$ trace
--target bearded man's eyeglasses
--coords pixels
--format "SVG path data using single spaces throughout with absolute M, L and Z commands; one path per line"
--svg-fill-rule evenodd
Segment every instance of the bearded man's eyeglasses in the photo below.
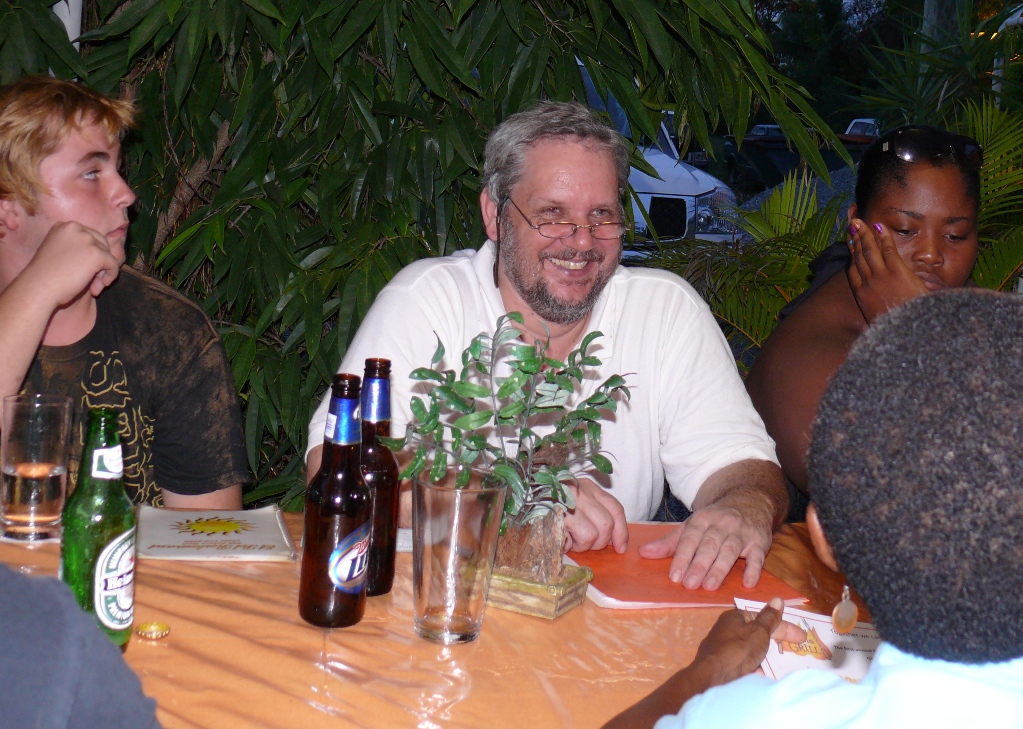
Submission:
M 962 135 L 947 133 L 937 133 L 934 128 L 911 125 L 901 128 L 892 133 L 891 138 L 881 143 L 882 153 L 892 153 L 907 163 L 933 163 L 946 159 L 954 159 L 963 163 L 973 171 L 979 170 L 983 162 L 983 154 L 981 146 L 972 138 Z
M 596 223 L 589 225 L 580 225 L 569 222 L 549 222 L 534 224 L 509 196 L 507 200 L 522 216 L 529 227 L 537 231 L 541 236 L 551 239 L 560 239 L 572 237 L 580 229 L 588 230 L 594 239 L 603 240 L 621 239 L 632 226 L 627 222 L 612 221 Z

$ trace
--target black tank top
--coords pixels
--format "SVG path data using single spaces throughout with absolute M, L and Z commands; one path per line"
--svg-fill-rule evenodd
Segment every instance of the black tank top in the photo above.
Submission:
M 825 249 L 808 265 L 814 276 L 808 288 L 779 311 L 778 318 L 779 324 L 810 296 L 837 273 L 845 270 L 851 261 L 851 254 L 845 241 L 837 241 Z

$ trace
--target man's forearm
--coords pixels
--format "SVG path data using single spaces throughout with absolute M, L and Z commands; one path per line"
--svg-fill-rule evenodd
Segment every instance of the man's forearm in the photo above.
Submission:
M 782 472 L 778 466 L 768 461 L 758 460 L 744 460 L 730 465 L 717 471 L 704 483 L 693 502 L 694 512 L 712 505 L 736 509 L 748 519 L 773 532 L 783 524 L 789 509 L 789 499 Z
M 320 470 L 323 454 L 323 446 L 321 445 L 313 448 L 308 454 L 306 462 L 306 482 L 307 486 L 311 482 L 313 478 Z

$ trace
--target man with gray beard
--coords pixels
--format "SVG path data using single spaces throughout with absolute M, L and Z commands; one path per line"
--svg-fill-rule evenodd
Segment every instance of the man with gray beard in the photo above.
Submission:
M 623 553 L 629 540 L 627 521 L 651 520 L 662 501 L 664 481 L 694 513 L 667 537 L 642 547 L 639 553 L 650 558 L 673 556 L 669 578 L 690 588 L 716 589 L 738 557 L 746 558 L 744 585 L 756 584 L 773 534 L 787 513 L 788 501 L 773 443 L 747 397 L 726 342 L 705 303 L 685 281 L 664 271 L 620 267 L 622 239 L 628 229 L 622 202 L 629 180 L 628 148 L 624 139 L 581 104 L 546 102 L 507 119 L 493 131 L 486 146 L 481 209 L 488 239 L 479 250 L 419 261 L 405 268 L 381 291 L 343 359 L 341 371 L 359 373 L 367 356 L 392 360 L 392 433 L 402 434 L 411 417 L 409 402 L 415 385 L 405 374 L 429 363 L 439 337 L 449 355 L 444 366 L 459 369 L 458 355 L 480 331 L 491 331 L 499 315 L 516 310 L 523 315 L 522 341 L 549 340 L 548 356 L 563 360 L 590 330 L 604 333 L 589 349 L 602 363 L 587 374 L 578 397 L 585 398 L 612 373 L 626 374 L 632 396 L 603 426 L 601 445 L 613 457 L 614 474 L 581 474 L 574 490 L 577 506 L 568 514 L 566 550 L 601 549 L 610 544 Z M 310 423 L 307 473 L 314 476 L 320 463 L 328 400 L 326 396 Z

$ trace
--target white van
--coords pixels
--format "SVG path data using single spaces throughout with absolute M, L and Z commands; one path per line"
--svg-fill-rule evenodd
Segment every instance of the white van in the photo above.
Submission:
M 735 228 L 728 211 L 735 206 L 735 195 L 725 183 L 709 174 L 680 160 L 663 121 L 660 126 L 658 138 L 643 148 L 643 157 L 662 179 L 657 179 L 635 169 L 631 170 L 629 181 L 643 205 L 660 239 L 668 240 L 686 237 L 715 241 L 732 240 Z M 610 97 L 608 106 L 599 97 L 585 68 L 580 65 L 589 106 L 599 111 L 606 111 L 617 128 L 626 137 L 632 139 L 632 134 L 624 111 L 614 97 Z M 650 239 L 647 222 L 634 200 L 633 209 L 637 239 Z

